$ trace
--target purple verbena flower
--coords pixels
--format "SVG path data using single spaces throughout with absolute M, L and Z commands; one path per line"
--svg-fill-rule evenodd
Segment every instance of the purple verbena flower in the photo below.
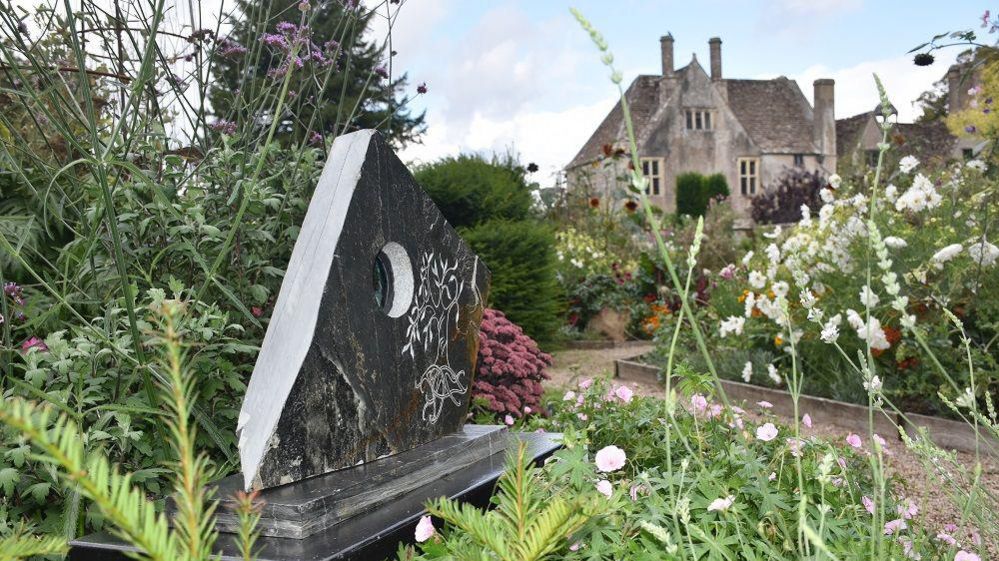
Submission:
M 283 35 L 266 33 L 261 36 L 261 41 L 266 45 L 283 49 L 288 49 L 288 43 L 286 39 Z
M 227 37 L 219 41 L 219 52 L 221 56 L 228 58 L 233 58 L 244 55 L 248 52 L 247 48 L 235 41 Z
M 973 125 L 967 125 L 964 129 L 966 133 L 972 134 L 976 132 L 977 128 Z
M 318 132 L 313 131 L 309 138 L 309 144 L 315 146 L 319 146 L 323 144 L 323 136 Z
M 375 74 L 376 74 L 383 78 L 387 78 L 389 74 L 387 68 L 383 65 L 378 65 L 374 70 Z
M 421 82 L 417 87 L 417 93 L 420 94 L 426 94 L 428 90 L 427 86 L 425 82 Z
M 231 121 L 225 120 L 218 120 L 213 123 L 209 127 L 216 132 L 220 132 L 227 135 L 231 135 L 235 134 L 237 127 L 236 123 Z
M 299 29 L 296 25 L 290 22 L 284 21 L 277 23 L 275 28 L 278 32 L 286 34 L 293 34 Z

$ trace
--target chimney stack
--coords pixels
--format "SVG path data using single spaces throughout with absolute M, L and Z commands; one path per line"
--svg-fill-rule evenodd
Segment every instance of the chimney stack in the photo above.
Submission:
M 661 47 L 662 69 L 662 75 L 665 77 L 673 75 L 674 69 L 674 59 L 673 55 L 674 49 L 674 41 L 673 36 L 669 33 L 666 35 L 660 38 Z
M 948 88 L 948 113 L 952 114 L 964 108 L 964 98 L 962 88 L 962 80 L 960 67 L 955 64 L 950 67 L 947 72 Z
M 710 62 L 710 73 L 712 80 L 720 80 L 722 77 L 721 54 L 721 39 L 717 37 L 709 38 Z
M 837 153 L 836 138 L 836 130 L 834 104 L 834 80 L 826 78 L 814 80 L 813 139 L 829 169 L 835 169 L 835 160 L 830 161 L 830 158 L 835 158 Z

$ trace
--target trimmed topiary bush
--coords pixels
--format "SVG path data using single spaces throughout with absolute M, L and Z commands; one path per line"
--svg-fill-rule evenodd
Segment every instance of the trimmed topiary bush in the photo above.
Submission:
M 531 412 L 541 411 L 542 381 L 549 378 L 544 369 L 552 364 L 552 357 L 539 349 L 535 341 L 525 334 L 519 326 L 511 322 L 502 312 L 487 308 L 484 312 L 479 335 L 480 343 L 478 354 L 477 373 L 473 386 L 473 399 L 484 406 L 488 411 L 500 417 L 508 415 L 519 418 Z
M 501 310 L 530 336 L 543 343 L 550 342 L 558 330 L 562 308 L 559 289 L 555 273 L 556 262 L 554 233 L 547 224 L 531 220 L 512 221 L 494 220 L 460 232 L 463 237 L 486 264 L 492 273 L 492 283 L 488 299 L 490 306 Z
M 713 199 L 726 199 L 730 194 L 729 188 L 725 177 L 721 172 L 705 177 L 703 185 L 703 202 L 705 213 L 708 210 Z
M 676 201 L 676 213 L 679 215 L 700 216 L 704 214 L 705 209 L 704 202 L 702 195 L 702 188 L 704 181 L 704 175 L 694 172 L 682 173 L 677 178 Z
M 462 155 L 455 157 L 445 158 L 433 163 L 419 167 L 414 174 L 415 179 L 431 197 L 452 226 L 456 228 L 470 227 L 493 219 L 521 220 L 530 217 L 533 202 L 530 185 L 525 181 L 525 170 L 510 159 L 506 161 L 495 159 L 491 162 L 477 155 Z

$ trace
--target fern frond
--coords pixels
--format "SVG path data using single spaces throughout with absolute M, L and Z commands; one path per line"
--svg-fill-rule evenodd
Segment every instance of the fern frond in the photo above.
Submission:
M 13 561 L 39 556 L 54 555 L 63 555 L 67 550 L 67 544 L 63 538 L 54 536 L 40 537 L 15 535 L 0 540 L 0 560 Z
M 61 468 L 55 471 L 67 486 L 78 488 L 81 495 L 94 502 L 115 528 L 114 532 L 136 547 L 152 561 L 173 561 L 179 558 L 176 540 L 169 530 L 165 517 L 157 513 L 153 503 L 147 500 L 143 492 L 132 484 L 130 475 L 121 475 L 109 462 L 106 457 L 96 454 L 86 457 L 82 438 L 76 425 L 63 415 L 51 422 L 51 408 L 38 406 L 18 398 L 8 399 L 0 410 L 0 423 L 15 429 L 43 453 L 37 458 Z

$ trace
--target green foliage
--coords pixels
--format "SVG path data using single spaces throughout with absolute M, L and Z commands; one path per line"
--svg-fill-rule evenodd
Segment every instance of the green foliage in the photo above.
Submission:
M 516 221 L 530 219 L 533 201 L 531 191 L 534 186 L 527 182 L 524 170 L 512 158 L 502 159 L 495 157 L 490 162 L 478 155 L 463 155 L 448 157 L 418 168 L 414 173 L 415 179 L 434 201 L 450 224 L 457 229 L 470 228 L 491 220 L 507 220 Z
M 14 561 L 45 556 L 64 555 L 68 549 L 65 539 L 57 536 L 47 536 L 43 537 L 27 536 L 19 531 L 6 538 L 0 538 L 0 559 L 7 561 Z
M 591 488 L 573 489 L 548 484 L 544 479 L 541 470 L 533 466 L 525 444 L 521 442 L 516 452 L 511 452 L 508 457 L 506 470 L 499 480 L 494 500 L 495 508 L 484 512 L 470 505 L 443 498 L 430 503 L 428 507 L 429 513 L 443 520 L 455 530 L 442 542 L 431 542 L 420 546 L 424 554 L 414 558 L 411 550 L 401 552 L 400 559 L 438 559 L 473 560 L 494 559 L 500 561 L 538 561 L 554 558 L 554 554 L 564 551 L 569 537 L 581 528 L 592 517 L 600 513 L 606 508 Z
M 174 529 L 142 489 L 134 484 L 133 474 L 123 473 L 102 452 L 89 450 L 83 435 L 70 415 L 62 414 L 54 419 L 55 407 L 39 406 L 19 398 L 7 398 L 0 413 L 0 423 L 14 430 L 40 452 L 38 460 L 50 466 L 62 487 L 73 489 L 94 504 L 111 525 L 114 533 L 136 547 L 145 558 L 160 561 L 184 560 L 199 561 L 208 558 L 217 535 L 212 520 L 213 506 L 205 506 L 212 497 L 202 488 L 209 481 L 210 470 L 207 456 L 195 453 L 194 428 L 190 425 L 195 378 L 184 368 L 184 353 L 180 337 L 187 331 L 182 325 L 184 307 L 180 302 L 157 299 L 154 312 L 158 329 L 151 342 L 162 347 L 163 354 L 155 364 L 167 411 L 165 419 L 171 437 L 169 443 L 174 453 L 171 478 L 178 510 Z
M 488 266 L 492 274 L 492 284 L 488 298 L 489 306 L 501 310 L 510 320 L 523 328 L 524 332 L 540 343 L 550 342 L 558 327 L 558 316 L 560 312 L 559 291 L 555 276 L 554 235 L 549 225 L 533 220 L 508 221 L 504 220 L 494 220 L 463 230 L 462 235 L 472 248 Z
M 713 201 L 728 197 L 729 189 L 724 175 L 719 173 L 707 176 L 694 172 L 681 173 L 677 178 L 676 201 L 676 211 L 678 215 L 696 217 L 704 215 Z
M 677 178 L 676 197 L 676 211 L 678 215 L 696 216 L 700 216 L 704 214 L 705 208 L 703 205 L 703 197 L 704 175 L 694 172 L 688 172 L 679 175 Z

